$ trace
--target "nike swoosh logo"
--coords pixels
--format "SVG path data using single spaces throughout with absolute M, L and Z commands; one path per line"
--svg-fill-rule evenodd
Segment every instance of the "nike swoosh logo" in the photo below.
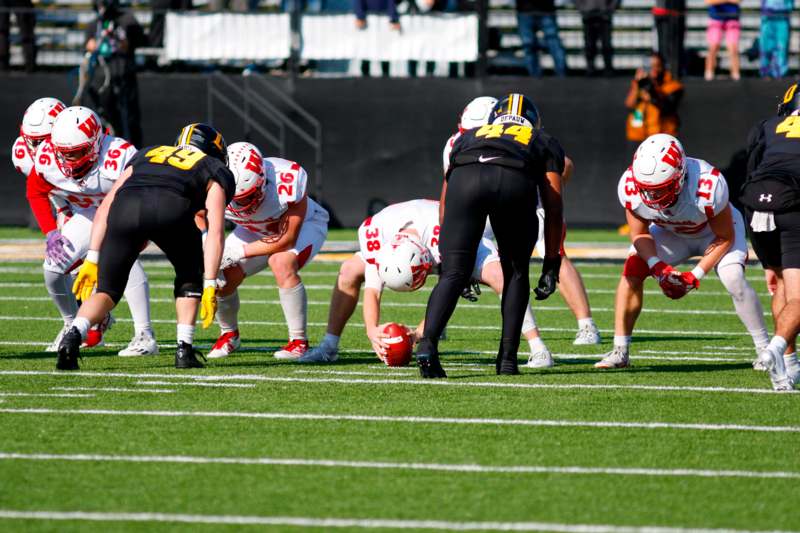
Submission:
M 480 163 L 484 163 L 489 162 L 493 160 L 501 158 L 499 157 L 501 156 L 485 157 L 481 155 L 482 156 L 479 156 L 478 160 Z

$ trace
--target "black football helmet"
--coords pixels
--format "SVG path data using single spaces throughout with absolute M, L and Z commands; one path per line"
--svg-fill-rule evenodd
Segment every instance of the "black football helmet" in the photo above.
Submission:
M 798 83 L 794 83 L 789 87 L 784 95 L 782 102 L 778 105 L 778 116 L 786 116 L 799 109 L 800 109 L 800 92 L 798 92 Z
M 519 93 L 511 93 L 499 100 L 495 106 L 489 118 L 489 124 L 510 123 L 516 123 L 537 130 L 541 128 L 541 116 L 537 108 L 531 99 Z
M 196 147 L 207 155 L 218 159 L 227 165 L 227 145 L 221 133 L 211 126 L 203 123 L 193 123 L 184 127 L 179 134 L 175 142 L 176 146 L 187 145 Z

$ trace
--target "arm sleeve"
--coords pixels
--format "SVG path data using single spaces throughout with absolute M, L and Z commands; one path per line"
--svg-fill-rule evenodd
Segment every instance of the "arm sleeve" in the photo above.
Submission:
M 764 133 L 763 122 L 750 131 L 747 144 L 748 146 L 747 151 L 748 155 L 747 166 L 747 175 L 749 176 L 758 166 L 760 164 L 764 149 Z
M 547 150 L 548 154 L 545 169 L 548 172 L 555 172 L 559 174 L 562 174 L 564 170 L 564 165 L 565 153 L 559 142 L 555 138 L 547 136 Z
M 46 234 L 57 228 L 56 218 L 53 214 L 49 200 L 49 193 L 54 187 L 46 181 L 33 169 L 27 177 L 26 188 L 26 196 L 29 202 L 30 207 L 43 234 Z

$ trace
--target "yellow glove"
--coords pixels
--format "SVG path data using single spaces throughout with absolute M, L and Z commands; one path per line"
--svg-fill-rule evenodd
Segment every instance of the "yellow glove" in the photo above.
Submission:
M 97 283 L 98 275 L 98 252 L 90 250 L 83 262 L 76 276 L 72 289 L 72 291 L 79 300 L 84 301 L 89 299 Z
M 209 327 L 212 323 L 217 309 L 216 288 L 216 280 L 204 280 L 204 286 L 201 301 L 200 317 L 202 321 L 202 327 L 205 329 Z

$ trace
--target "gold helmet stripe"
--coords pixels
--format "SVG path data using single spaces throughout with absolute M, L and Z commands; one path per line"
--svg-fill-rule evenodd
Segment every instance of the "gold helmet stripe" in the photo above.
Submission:
M 506 114 L 512 114 L 514 96 L 513 93 L 508 95 L 508 105 L 507 109 Z
M 792 99 L 793 98 L 798 87 L 798 86 L 797 82 L 789 87 L 784 96 L 783 101 L 784 104 L 789 103 Z
M 517 96 L 518 102 L 516 115 L 521 116 L 522 116 L 523 104 L 523 102 L 524 98 L 522 94 L 518 94 Z
M 191 138 L 196 125 L 195 123 L 185 126 L 182 132 L 179 144 L 184 145 L 188 145 Z

